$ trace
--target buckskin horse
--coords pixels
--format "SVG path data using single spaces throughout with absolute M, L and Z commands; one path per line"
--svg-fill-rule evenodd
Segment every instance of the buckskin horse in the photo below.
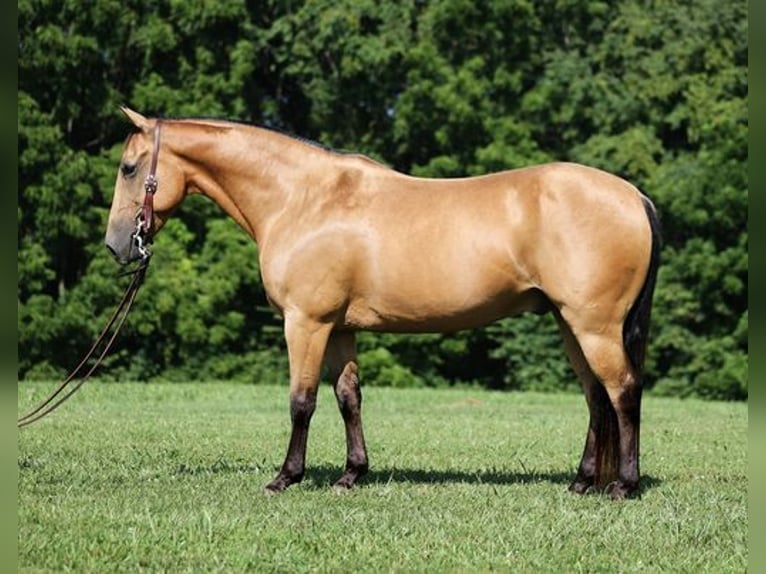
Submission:
M 263 283 L 270 304 L 283 318 L 288 352 L 291 434 L 284 464 L 266 490 L 274 494 L 303 479 L 308 430 L 314 412 L 322 362 L 328 366 L 345 429 L 347 448 L 346 468 L 334 487 L 350 489 L 369 468 L 361 416 L 361 395 L 355 345 L 356 330 L 403 332 L 448 332 L 479 327 L 501 318 L 527 312 L 552 312 L 560 328 L 567 353 L 583 389 L 590 416 L 583 454 L 570 489 L 578 494 L 595 489 L 619 500 L 639 492 L 639 431 L 643 367 L 660 246 L 658 218 L 651 201 L 626 181 L 603 171 L 572 163 L 551 163 L 470 178 L 432 179 L 407 176 L 361 155 L 336 152 L 268 129 L 222 120 L 148 118 L 125 107 L 121 108 L 135 127 L 123 150 L 106 232 L 106 245 L 121 265 L 141 258 L 145 242 L 160 229 L 188 193 L 201 193 L 214 201 L 245 230 L 257 244 Z

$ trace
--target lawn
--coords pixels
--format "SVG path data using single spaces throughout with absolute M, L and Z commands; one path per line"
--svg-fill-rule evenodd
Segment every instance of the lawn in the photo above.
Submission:
M 747 405 L 646 397 L 644 404 L 641 463 L 644 483 L 642 499 L 618 502 L 596 495 L 578 497 L 566 491 L 583 446 L 588 411 L 581 396 L 489 392 L 477 389 L 366 389 L 363 415 L 372 471 L 358 488 L 340 496 L 329 487 L 341 472 L 345 454 L 343 427 L 331 390 L 323 386 L 310 434 L 306 480 L 280 496 L 267 496 L 263 490 L 282 462 L 289 434 L 288 396 L 286 387 L 226 384 L 107 384 L 92 383 L 47 419 L 18 431 L 18 571 L 133 572 L 467 572 L 495 570 L 521 572 L 741 572 L 747 569 Z M 53 386 L 21 383 L 18 409 L 24 412 Z

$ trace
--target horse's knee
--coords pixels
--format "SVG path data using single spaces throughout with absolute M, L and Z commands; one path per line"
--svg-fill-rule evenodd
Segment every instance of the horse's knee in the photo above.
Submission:
M 298 425 L 307 425 L 309 422 L 316 408 L 316 393 L 308 391 L 299 391 L 291 394 L 290 401 L 290 413 L 293 424 Z

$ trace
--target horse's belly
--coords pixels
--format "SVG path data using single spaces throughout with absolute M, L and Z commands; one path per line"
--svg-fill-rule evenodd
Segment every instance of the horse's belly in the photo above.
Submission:
M 503 317 L 544 307 L 545 297 L 529 283 L 526 272 L 515 265 L 515 258 L 508 246 L 510 242 L 500 226 L 486 221 L 484 227 L 456 226 L 447 234 L 440 228 L 424 228 L 419 236 L 395 243 L 381 241 L 379 247 L 369 246 L 365 252 L 368 256 L 362 264 L 357 265 L 353 292 L 346 310 L 344 323 L 350 327 L 374 330 L 408 332 L 452 331 L 485 325 Z
M 520 292 L 509 289 L 497 292 L 489 292 L 466 298 L 454 298 L 445 293 L 431 293 L 431 296 L 415 296 L 403 297 L 404 293 L 397 293 L 388 295 L 378 294 L 370 298 L 360 298 L 349 303 L 344 320 L 344 327 L 378 331 L 403 332 L 434 332 L 455 331 L 483 326 L 504 317 L 516 315 L 526 312 L 542 313 L 549 309 L 549 301 L 538 289 L 530 288 Z

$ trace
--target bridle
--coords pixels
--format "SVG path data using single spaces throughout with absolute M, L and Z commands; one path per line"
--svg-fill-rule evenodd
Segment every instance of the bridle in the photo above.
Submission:
M 160 120 L 156 121 L 154 131 L 153 148 L 149 172 L 144 181 L 145 196 L 143 204 L 136 217 L 136 228 L 131 237 L 140 255 L 140 260 L 136 268 L 120 275 L 132 275 L 132 278 L 117 308 L 98 337 L 84 357 L 77 366 L 58 387 L 32 410 L 18 419 L 17 426 L 21 428 L 42 418 L 54 410 L 69 398 L 86 382 L 99 366 L 110 349 L 121 329 L 134 302 L 145 277 L 152 254 L 148 247 L 153 238 L 153 200 L 158 187 L 158 181 L 156 174 L 160 143 Z M 94 363 L 83 376 L 73 383 L 80 372 L 94 355 L 96 350 L 106 341 Z M 110 336 L 109 333 L 113 326 L 114 330 Z
M 136 229 L 132 238 L 142 259 L 147 259 L 152 256 L 147 247 L 151 243 L 153 234 L 153 202 L 154 196 L 158 188 L 158 180 L 156 176 L 156 171 L 160 146 L 161 122 L 157 119 L 153 133 L 153 148 L 149 172 L 144 181 L 144 187 L 145 193 L 143 205 L 139 210 L 136 220 Z

